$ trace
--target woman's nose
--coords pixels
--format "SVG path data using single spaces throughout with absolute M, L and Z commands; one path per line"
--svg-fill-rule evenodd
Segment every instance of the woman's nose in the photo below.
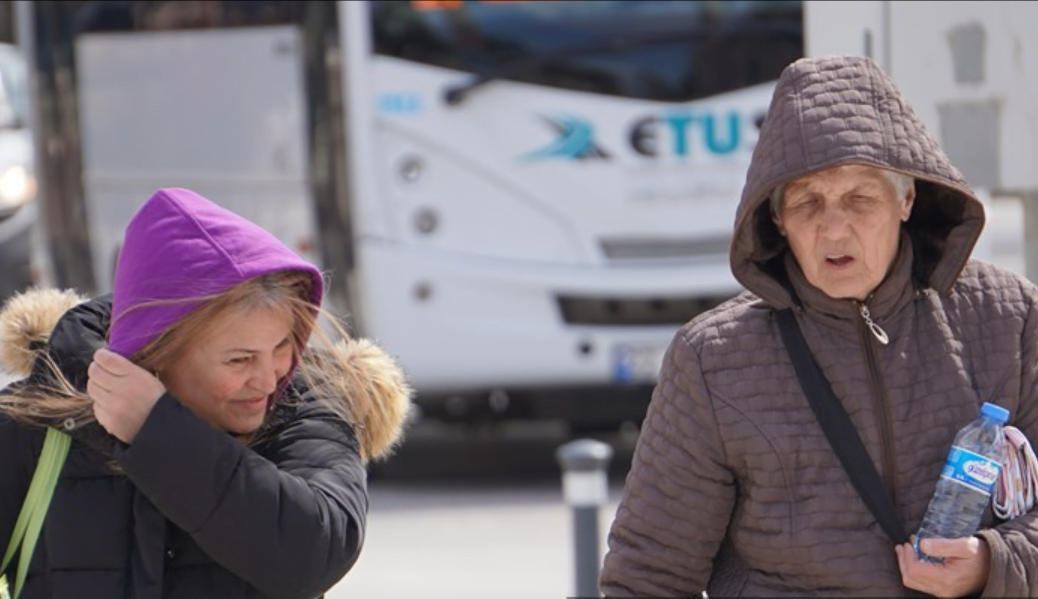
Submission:
M 835 238 L 840 237 L 847 233 L 849 228 L 850 220 L 847 214 L 842 210 L 831 208 L 827 208 L 822 214 L 819 225 L 819 229 L 822 234 L 828 237 Z
M 273 393 L 277 387 L 277 382 L 279 378 L 276 365 L 272 360 L 257 360 L 256 370 L 253 374 L 254 385 L 256 389 L 262 391 L 267 394 Z

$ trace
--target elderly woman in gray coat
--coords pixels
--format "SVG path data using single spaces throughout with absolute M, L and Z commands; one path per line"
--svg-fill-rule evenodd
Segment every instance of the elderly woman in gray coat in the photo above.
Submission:
M 985 222 L 982 205 L 887 77 L 867 58 L 834 57 L 796 61 L 780 78 L 752 160 L 736 220 L 730 260 L 735 275 L 749 291 L 686 324 L 668 350 L 609 540 L 601 583 L 606 596 L 687 596 L 706 590 L 711 596 L 905 595 L 917 590 L 940 596 L 1033 596 L 1038 594 L 1038 523 L 1034 512 L 996 523 L 989 508 L 975 537 L 924 540 L 923 551 L 946 558 L 943 564 L 921 562 L 909 545 L 894 545 L 851 484 L 809 405 L 779 331 L 777 312 L 791 308 L 812 354 L 853 423 L 907 532 L 918 530 L 956 431 L 976 417 L 983 401 L 996 403 L 1011 411 L 1011 422 L 1033 440 L 1038 438 L 1038 289 L 1023 277 L 969 258 Z

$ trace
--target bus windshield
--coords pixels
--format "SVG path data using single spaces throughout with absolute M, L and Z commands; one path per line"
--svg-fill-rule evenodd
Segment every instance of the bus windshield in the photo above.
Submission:
M 494 79 L 506 79 L 613 96 L 664 101 L 691 101 L 773 80 L 784 66 L 803 55 L 801 1 L 609 1 L 467 2 L 402 0 L 373 2 L 373 32 L 376 53 L 473 73 L 480 83 Z

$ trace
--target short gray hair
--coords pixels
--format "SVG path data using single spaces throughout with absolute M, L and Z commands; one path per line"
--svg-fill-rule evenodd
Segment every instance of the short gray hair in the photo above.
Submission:
M 914 188 L 915 178 L 910 175 L 882 168 L 876 167 L 894 188 L 896 196 L 904 203 L 908 190 Z M 779 211 L 786 187 L 791 182 L 787 182 L 778 186 L 769 195 L 770 207 L 772 215 L 778 215 Z

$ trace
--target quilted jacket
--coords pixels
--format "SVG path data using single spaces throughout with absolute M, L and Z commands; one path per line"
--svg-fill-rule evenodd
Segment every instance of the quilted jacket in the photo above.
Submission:
M 982 403 L 989 400 L 1010 410 L 1010 423 L 1038 440 L 1038 290 L 1022 276 L 968 258 L 983 226 L 983 207 L 887 77 L 865 58 L 832 57 L 797 61 L 782 73 L 755 151 L 738 211 L 731 251 L 731 269 L 748 291 L 690 322 L 677 333 L 666 356 L 609 539 L 600 585 L 607 596 L 689 596 L 706 590 L 710 596 L 902 596 L 916 594 L 902 586 L 894 546 L 862 502 L 827 441 L 801 389 L 777 328 L 776 309 L 793 308 L 811 351 L 852 420 L 909 534 L 918 529 L 956 431 L 977 416 Z M 873 165 L 915 176 L 917 197 L 890 274 L 865 302 L 873 318 L 890 336 L 884 347 L 868 331 L 856 300 L 832 299 L 808 283 L 768 215 L 767 195 L 778 185 L 812 172 L 850 163 Z M 1038 525 L 1033 512 L 1006 523 L 995 522 L 989 509 L 979 533 L 992 550 L 986 597 L 1038 595 Z

